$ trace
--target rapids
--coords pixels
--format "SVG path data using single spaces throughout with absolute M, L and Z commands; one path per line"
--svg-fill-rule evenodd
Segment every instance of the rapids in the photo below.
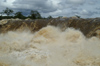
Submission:
M 49 26 L 45 27 L 44 27 L 38 31 L 37 31 L 34 33 L 27 29 L 22 31 L 9 31 L 6 33 L 1 33 L 0 36 L 0 66 L 100 66 L 100 39 L 96 37 L 86 38 L 82 32 L 73 28 L 66 28 L 66 30 L 62 31 L 61 31 L 59 27 Z

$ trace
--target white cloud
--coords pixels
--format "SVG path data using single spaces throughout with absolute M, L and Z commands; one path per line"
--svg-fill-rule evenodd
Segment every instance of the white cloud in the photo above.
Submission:
M 13 8 L 13 6 L 14 8 L 13 3 L 15 0 L 1 0 L 1 4 L 0 2 L 1 6 L 9 7 Z
M 90 16 L 88 15 L 90 14 L 87 10 L 83 9 L 84 10 L 80 11 L 80 15 L 82 15 L 84 17 Z
M 73 16 L 77 14 L 78 15 L 82 17 L 100 17 L 99 12 L 100 14 L 100 7 L 99 9 L 100 5 L 100 0 L 0 0 L 0 9 L 1 7 L 0 11 L 1 11 L 7 7 L 10 8 L 12 8 L 16 11 L 20 11 L 24 12 L 24 14 L 30 13 L 28 12 L 31 10 L 37 10 L 43 15 L 41 16 L 46 16 L 46 17 L 50 15 L 53 16 Z
M 17 7 L 15 8 L 25 9 L 38 10 L 42 12 L 51 12 L 56 10 L 57 9 L 51 0 L 17 0 L 12 4 L 15 4 L 13 5 Z
M 83 9 L 81 13 L 82 14 L 88 14 L 88 11 L 84 9 Z

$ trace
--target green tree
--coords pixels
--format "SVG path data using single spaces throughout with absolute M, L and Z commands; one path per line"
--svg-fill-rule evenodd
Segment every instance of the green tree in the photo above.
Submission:
M 3 12 L 0 12 L 0 19 L 1 21 L 2 17 Z
M 30 18 L 34 19 L 38 19 L 42 18 L 39 12 L 37 11 L 35 11 L 31 10 L 30 14 Z
M 58 18 L 62 18 L 64 16 L 58 16 Z
M 3 12 L 0 12 L 0 16 L 4 15 L 3 14 Z
M 16 12 L 15 14 L 15 18 L 25 19 L 24 18 L 26 17 L 21 13 L 23 12 Z
M 76 15 L 75 16 L 79 18 L 81 17 L 77 15 Z
M 49 16 L 46 18 L 51 19 L 52 19 L 52 16 Z
M 13 10 L 12 10 L 8 8 L 7 7 L 4 11 L 3 9 L 3 13 L 7 15 L 8 16 L 12 14 L 13 14 Z

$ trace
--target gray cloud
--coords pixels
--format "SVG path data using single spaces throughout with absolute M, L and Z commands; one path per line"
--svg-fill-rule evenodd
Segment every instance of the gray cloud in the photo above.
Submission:
M 58 9 L 53 6 L 52 1 L 46 0 L 25 0 L 27 1 L 23 0 L 17 0 L 13 3 L 16 8 L 29 9 L 38 10 L 42 12 L 51 12 L 56 10 Z
M 99 10 L 100 10 L 100 7 L 97 7 L 94 9 Z
M 79 6 L 84 4 L 85 2 L 85 0 L 64 0 L 59 3 L 59 4 L 63 6 L 64 7 L 71 8 L 75 7 L 79 7 Z
M 100 17 L 99 13 L 100 14 L 99 10 L 100 12 L 100 4 L 99 6 L 100 0 L 0 0 L 0 11 L 4 10 L 6 7 L 13 9 L 15 12 L 19 11 L 23 12 L 24 15 L 28 15 L 30 12 L 30 10 L 38 10 L 41 14 L 41 15 L 46 17 L 50 15 L 55 17 L 60 16 L 65 16 L 69 17 L 71 16 L 78 15 L 85 18 L 92 17 Z
M 65 2 L 63 3 L 70 4 L 77 5 L 81 5 L 85 3 L 85 0 L 65 0 Z M 63 2 L 63 1 L 62 0 L 62 2 Z

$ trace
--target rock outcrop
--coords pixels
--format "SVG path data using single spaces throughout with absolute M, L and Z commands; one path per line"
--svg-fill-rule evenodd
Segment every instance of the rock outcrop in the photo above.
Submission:
M 88 37 L 100 35 L 100 18 L 90 18 L 86 19 L 80 18 L 75 19 L 71 18 L 66 18 L 58 19 L 60 18 L 56 18 L 54 19 L 38 19 L 34 20 L 28 19 L 25 20 L 15 19 L 1 20 L 0 23 L 0 33 L 6 33 L 8 31 L 13 31 L 19 29 L 23 30 L 24 29 L 27 27 L 29 29 L 33 32 L 37 31 L 44 27 L 48 25 L 57 26 L 58 28 L 58 26 L 62 29 L 60 30 L 65 30 L 66 28 L 71 27 L 79 30 L 83 32 L 84 35 Z

